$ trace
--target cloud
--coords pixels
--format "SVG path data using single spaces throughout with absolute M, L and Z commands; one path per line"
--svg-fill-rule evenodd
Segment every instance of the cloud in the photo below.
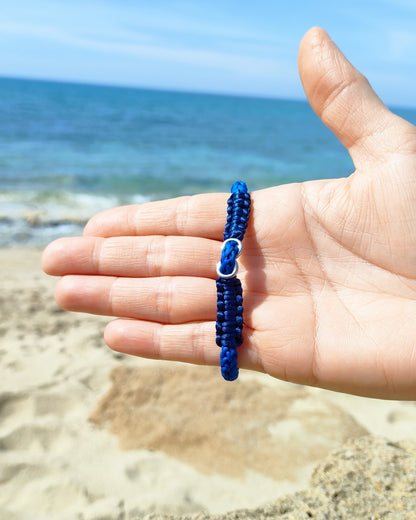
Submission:
M 6 23 L 0 23 L 0 33 L 5 34 L 29 37 L 95 52 L 128 55 L 147 59 L 180 63 L 194 66 L 220 69 L 241 73 L 253 70 L 257 76 L 260 75 L 264 78 L 270 78 L 275 76 L 277 65 L 275 60 L 259 56 L 250 56 L 239 53 L 205 49 L 196 49 L 185 47 L 152 43 L 147 43 L 150 39 L 147 35 L 136 32 L 130 36 L 129 41 L 118 41 L 115 33 L 110 34 L 110 39 L 102 39 L 98 36 L 88 37 L 60 28 L 53 28 L 48 25 L 40 25 L 10 22 Z
M 383 0 L 382 3 L 389 7 L 394 12 L 398 10 L 400 8 L 404 10 L 410 11 L 410 13 L 416 14 L 416 4 L 414 0 Z
M 119 83 L 154 85 L 165 89 L 180 84 L 180 88 L 222 90 L 258 94 L 274 92 L 278 95 L 291 95 L 287 85 L 299 87 L 297 72 L 297 50 L 300 37 L 313 22 L 322 23 L 342 46 L 352 60 L 374 77 L 392 69 L 397 74 L 409 75 L 407 82 L 413 84 L 416 41 L 414 27 L 416 0 L 366 0 L 360 3 L 338 4 L 324 0 L 318 17 L 312 3 L 299 10 L 294 3 L 275 3 L 264 0 L 254 3 L 248 0 L 197 2 L 189 0 L 154 0 L 150 3 L 133 0 L 73 0 L 66 2 L 51 0 L 20 0 L 16 2 L 1 0 L 0 37 L 3 48 L 11 50 L 0 57 L 0 73 L 21 76 L 28 74 L 36 61 L 40 77 L 48 77 L 94 81 L 94 75 L 102 82 L 112 82 L 115 69 Z M 65 70 L 61 66 L 61 55 L 65 55 Z
M 388 37 L 389 59 L 390 59 L 396 62 L 410 62 L 414 63 L 414 55 L 416 47 L 416 33 L 415 31 L 399 29 L 390 29 L 388 32 Z

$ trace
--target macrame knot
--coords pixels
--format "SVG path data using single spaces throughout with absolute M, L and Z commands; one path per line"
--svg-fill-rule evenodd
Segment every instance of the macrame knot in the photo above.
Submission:
M 217 309 L 216 332 L 216 343 L 221 349 L 220 359 L 222 376 L 230 382 L 238 378 L 237 349 L 243 342 L 242 332 L 243 328 L 243 299 L 241 281 L 236 277 L 238 270 L 238 265 L 236 260 L 242 251 L 242 241 L 247 227 L 250 210 L 250 196 L 245 183 L 239 181 L 234 183 L 231 189 L 232 194 L 228 200 L 227 219 L 224 234 L 224 239 L 220 261 L 217 265 Z

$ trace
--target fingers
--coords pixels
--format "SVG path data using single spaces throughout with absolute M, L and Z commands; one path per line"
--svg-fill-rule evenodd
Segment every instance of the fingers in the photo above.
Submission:
M 208 365 L 220 365 L 220 350 L 215 341 L 215 321 L 204 321 L 196 323 L 187 323 L 179 325 L 166 325 L 144 321 L 120 319 L 109 323 L 105 330 L 104 337 L 108 346 L 114 350 L 128 354 L 154 359 L 158 359 Z M 256 370 L 263 371 L 262 365 L 258 361 L 258 356 L 250 340 L 253 331 L 246 328 L 244 332 L 245 338 L 244 345 L 238 349 L 238 363 L 240 368 L 250 368 Z
M 88 223 L 84 231 L 84 235 L 89 236 L 103 236 L 101 237 L 128 235 L 162 235 L 191 236 L 221 240 L 226 216 L 226 208 L 227 194 L 204 194 L 188 197 L 184 197 L 136 205 L 125 206 L 102 212 L 92 218 Z
M 215 323 L 211 321 L 205 321 L 197 323 L 188 323 L 180 325 L 165 325 L 143 321 L 120 319 L 109 323 L 105 330 L 104 337 L 108 346 L 114 350 L 129 354 L 147 358 L 180 361 L 198 364 L 218 365 L 219 360 L 219 349 L 215 342 Z
M 416 139 L 413 126 L 390 112 L 377 96 L 364 76 L 354 68 L 324 31 L 316 27 L 307 32 L 300 45 L 299 54 L 299 71 L 306 95 L 313 109 L 326 125 L 333 131 L 348 150 L 357 168 L 363 163 L 370 161 L 379 163 L 385 160 L 386 155 L 400 151 L 408 144 L 414 153 L 416 146 Z
M 119 278 L 107 276 L 89 276 L 69 275 L 62 278 L 56 286 L 55 295 L 58 305 L 67 310 L 112 316 L 126 317 L 163 323 L 183 323 L 193 321 L 210 320 L 215 319 L 216 307 L 216 290 L 215 281 L 203 278 L 183 277 L 133 278 Z
M 98 237 L 64 238 L 51 243 L 45 250 L 42 259 L 42 267 L 46 273 L 55 276 L 62 276 L 68 274 L 100 275 L 130 277 L 185 276 L 194 276 L 212 278 L 216 277 L 215 266 L 220 256 L 220 245 L 217 241 L 191 237 L 163 236 L 154 236 L 132 237 L 127 236 L 107 238 Z

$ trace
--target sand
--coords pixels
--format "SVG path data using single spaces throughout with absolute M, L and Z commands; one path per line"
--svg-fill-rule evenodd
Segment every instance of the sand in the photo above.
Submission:
M 69 519 L 94 520 L 139 518 L 150 512 L 162 514 L 220 513 L 239 508 L 255 508 L 306 486 L 314 466 L 347 441 L 371 433 L 396 441 L 413 437 L 416 424 L 416 405 L 410 402 L 379 401 L 323 391 L 280 382 L 263 375 L 243 371 L 238 382 L 231 384 L 222 381 L 217 369 L 143 360 L 114 353 L 105 346 L 101 335 L 108 318 L 63 312 L 53 300 L 54 281 L 40 271 L 40 249 L 3 249 L 0 254 L 3 275 L 0 299 L 0 358 L 2 367 L 0 384 L 0 519 Z
M 201 513 L 194 515 L 146 515 L 146 520 L 311 520 L 414 520 L 416 508 L 416 441 L 394 442 L 369 434 L 351 440 L 319 462 L 311 477 L 309 485 L 306 489 L 280 498 L 264 507 L 252 509 L 241 509 L 222 514 L 213 514 Z

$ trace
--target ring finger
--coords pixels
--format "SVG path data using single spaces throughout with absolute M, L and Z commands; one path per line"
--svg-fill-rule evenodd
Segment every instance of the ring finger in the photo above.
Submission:
M 216 290 L 215 281 L 206 278 L 186 277 L 130 278 L 123 278 L 107 276 L 96 276 L 66 275 L 58 283 L 55 290 L 55 295 L 58 305 L 67 310 L 112 316 L 133 318 L 162 323 L 181 323 L 215 319 L 216 305 Z

